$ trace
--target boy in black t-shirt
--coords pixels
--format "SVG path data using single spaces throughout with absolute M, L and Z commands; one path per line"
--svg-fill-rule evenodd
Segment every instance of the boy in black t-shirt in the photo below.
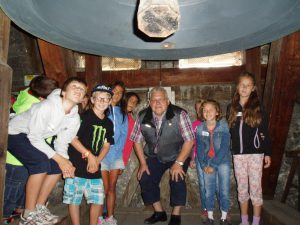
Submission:
M 74 178 L 67 178 L 65 181 L 63 202 L 69 205 L 69 211 L 73 225 L 80 225 L 80 217 L 79 206 L 81 203 L 82 196 L 85 195 L 87 202 L 91 204 L 90 211 L 90 225 L 97 225 L 97 221 L 101 207 L 103 207 L 103 202 L 104 192 L 100 168 L 102 159 L 103 159 L 109 150 L 111 144 L 114 144 L 114 137 L 113 124 L 110 119 L 106 116 L 110 104 L 113 93 L 110 87 L 103 85 L 97 85 L 92 91 L 91 101 L 93 105 L 93 107 L 81 115 L 81 124 L 77 135 L 71 143 L 68 152 L 71 162 L 76 169 Z M 102 224 L 100 220 L 98 224 Z

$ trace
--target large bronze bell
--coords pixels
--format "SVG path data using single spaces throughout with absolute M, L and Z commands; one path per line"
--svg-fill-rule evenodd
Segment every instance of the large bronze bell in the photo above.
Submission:
M 243 49 L 247 49 L 267 43 L 298 30 L 300 26 L 300 0 L 178 0 L 180 17 L 178 31 L 164 38 L 150 37 L 137 28 L 137 12 L 139 1 L 133 0 L 0 0 L 0 6 L 13 22 L 23 29 L 40 38 L 55 44 L 78 51 L 97 55 L 158 60 L 167 60 L 183 58 L 189 58 L 219 54 Z

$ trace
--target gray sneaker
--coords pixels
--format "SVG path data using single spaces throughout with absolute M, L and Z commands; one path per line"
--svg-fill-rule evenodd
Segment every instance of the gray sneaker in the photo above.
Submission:
M 44 218 L 39 215 L 38 212 L 34 211 L 35 212 L 30 212 L 26 218 L 24 218 L 21 214 L 20 217 L 19 225 L 51 225 L 53 224 L 48 222 L 50 221 L 48 221 Z
M 51 224 L 55 224 L 55 223 L 59 222 L 59 216 L 53 215 L 48 208 L 44 205 L 38 205 L 40 204 L 36 205 L 36 209 L 38 214 L 42 217 L 46 219 L 45 220 L 51 223 Z

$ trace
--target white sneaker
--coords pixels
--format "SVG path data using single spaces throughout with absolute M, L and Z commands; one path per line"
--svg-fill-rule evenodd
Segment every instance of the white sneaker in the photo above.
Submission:
M 35 212 L 30 212 L 26 218 L 24 218 L 21 214 L 20 217 L 19 225 L 52 225 L 52 223 L 51 223 L 44 218 L 39 215 L 38 212 L 34 211 Z
M 112 216 L 111 216 L 105 220 L 106 224 L 104 225 L 117 225 L 117 220 Z
M 48 208 L 44 205 L 42 205 L 38 204 L 37 206 L 36 204 L 36 209 L 38 214 L 52 224 L 54 224 L 58 222 L 59 222 L 59 216 L 53 215 Z

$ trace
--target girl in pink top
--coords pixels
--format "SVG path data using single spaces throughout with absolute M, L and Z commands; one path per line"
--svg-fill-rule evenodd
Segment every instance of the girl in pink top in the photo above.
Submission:
M 124 103 L 125 109 L 123 110 L 127 113 L 128 117 L 128 131 L 126 140 L 123 152 L 123 157 L 124 165 L 126 166 L 130 157 L 131 152 L 133 147 L 133 143 L 130 139 L 130 135 L 134 125 L 135 121 L 132 115 L 132 113 L 140 102 L 140 98 L 139 97 L 136 93 L 132 92 L 127 92 L 124 97 Z
M 201 217 L 204 223 L 207 220 L 208 216 L 206 208 L 205 190 L 204 183 L 204 174 L 199 162 L 197 159 L 196 147 L 196 143 L 195 142 L 192 154 L 192 159 L 190 163 L 190 167 L 192 168 L 196 168 L 197 172 L 199 185 L 199 189 L 201 205 Z M 192 123 L 192 127 L 195 134 L 196 134 L 197 127 L 203 122 L 200 119 L 200 117 L 201 107 L 204 100 L 198 100 L 195 104 L 195 108 L 197 119 Z M 196 142 L 196 138 L 195 141 Z

